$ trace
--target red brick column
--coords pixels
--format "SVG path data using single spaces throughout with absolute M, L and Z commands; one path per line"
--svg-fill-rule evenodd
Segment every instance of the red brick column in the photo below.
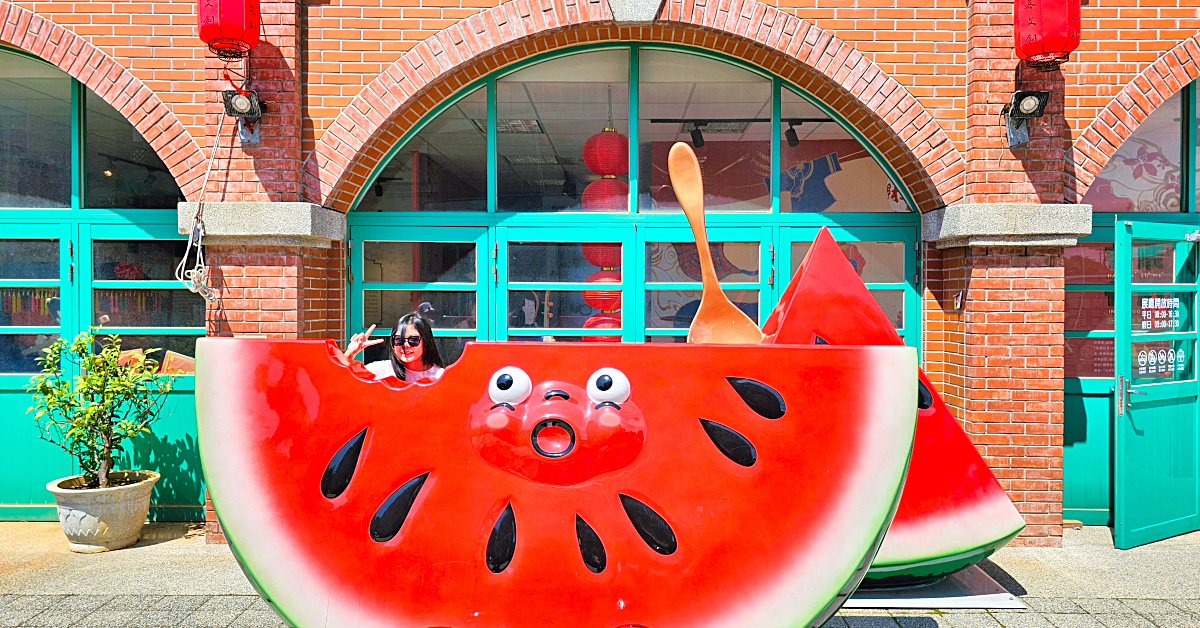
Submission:
M 1014 545 L 1061 546 L 1062 529 L 1062 464 L 1064 285 L 1062 247 L 1032 247 L 970 246 L 932 252 L 927 262 L 927 363 L 947 401 L 1028 524 Z

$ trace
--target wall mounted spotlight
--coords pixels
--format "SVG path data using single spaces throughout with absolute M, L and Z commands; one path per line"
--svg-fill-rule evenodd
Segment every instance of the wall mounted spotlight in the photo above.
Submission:
M 374 186 L 373 190 L 375 197 L 379 198 L 383 196 L 384 190 L 382 184 L 377 182 Z
M 707 123 L 703 122 L 694 123 L 693 128 L 690 133 L 693 145 L 696 148 L 700 148 L 704 146 L 705 141 L 701 129 Z
M 795 129 L 793 123 L 789 122 L 788 128 L 784 134 L 786 140 L 789 147 L 796 147 L 799 143 L 799 139 Z
M 1048 91 L 1040 91 L 1022 90 L 1014 93 L 1011 98 L 1010 103 L 1006 104 L 1002 111 L 1005 118 L 1007 140 L 1010 148 L 1022 145 L 1029 141 L 1028 124 L 1029 119 L 1043 117 L 1050 95 Z

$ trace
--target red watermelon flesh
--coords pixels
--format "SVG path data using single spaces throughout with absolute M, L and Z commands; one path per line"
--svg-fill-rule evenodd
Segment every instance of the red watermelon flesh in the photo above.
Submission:
M 201 451 L 208 487 L 227 536 L 247 573 L 280 613 L 296 626 L 497 627 L 547 626 L 617 628 L 820 626 L 856 587 L 872 558 L 897 502 L 916 424 L 915 351 L 905 347 L 825 347 L 472 343 L 438 382 L 406 385 L 391 379 L 376 383 L 360 364 L 340 365 L 332 342 L 209 338 L 198 341 L 197 407 Z
M 904 584 L 937 577 L 981 560 L 1016 536 L 1024 528 L 1024 521 L 964 431 L 923 372 L 919 372 L 922 399 L 913 453 L 898 512 L 868 575 L 866 584 Z M 904 343 L 828 230 L 822 228 L 776 307 L 763 327 L 775 344 L 899 345 Z

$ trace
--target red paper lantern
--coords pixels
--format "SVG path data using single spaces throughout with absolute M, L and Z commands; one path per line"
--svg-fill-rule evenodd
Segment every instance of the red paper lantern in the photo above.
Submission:
M 602 268 L 611 269 L 616 268 L 621 266 L 621 243 L 608 243 L 598 242 L 596 243 L 585 243 L 581 244 L 581 251 L 585 259 L 591 264 Z
M 592 316 L 584 322 L 583 329 L 621 329 L 621 323 L 620 316 L 609 313 L 599 313 Z M 617 343 L 621 342 L 621 336 L 583 336 L 584 342 L 600 342 Z
M 588 277 L 586 281 L 590 284 L 596 283 L 611 284 L 617 284 L 617 289 L 595 290 L 585 290 L 582 295 L 586 303 L 593 308 L 606 312 L 611 312 L 619 309 L 621 301 L 621 291 L 619 285 L 621 281 L 620 272 L 613 270 L 601 270 Z
M 221 59 L 227 61 L 242 59 L 258 44 L 260 25 L 259 0 L 197 0 L 197 13 L 200 39 Z
M 581 201 L 583 209 L 591 211 L 625 211 L 628 207 L 628 201 L 629 185 L 622 181 L 614 178 L 603 178 L 589 184 L 582 194 Z
M 619 176 L 628 173 L 629 155 L 628 138 L 611 128 L 605 128 L 603 131 L 592 136 L 587 140 L 583 148 L 582 156 L 585 164 L 593 173 L 605 176 Z
M 1041 71 L 1053 71 L 1068 60 L 1069 54 L 1079 46 L 1081 37 L 1080 10 L 1080 0 L 1017 0 L 1014 4 L 1014 37 L 1017 56 L 1030 66 Z

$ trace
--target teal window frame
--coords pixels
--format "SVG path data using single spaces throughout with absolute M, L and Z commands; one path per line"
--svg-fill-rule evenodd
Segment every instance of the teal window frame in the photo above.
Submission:
M 0 231 L 5 239 L 59 239 L 59 279 L 42 280 L 16 279 L 0 280 L 0 287 L 59 287 L 61 324 L 57 327 L 0 327 L 0 334 L 27 333 L 55 333 L 66 339 L 86 330 L 91 320 L 92 291 L 101 288 L 183 288 L 175 281 L 108 281 L 92 279 L 92 240 L 184 240 L 177 232 L 177 209 L 97 209 L 86 207 L 86 98 L 97 97 L 80 82 L 72 78 L 70 130 L 71 170 L 71 207 L 55 208 L 0 208 Z M 0 428 L 13 437 L 11 472 L 0 485 L 0 520 L 57 520 L 56 507 L 44 487 L 46 481 L 78 472 L 73 463 L 58 448 L 38 440 L 31 415 L 24 413 L 30 402 L 24 387 L 31 379 L 31 373 L 0 373 L 0 409 L 3 413 Z M 138 455 L 165 475 L 155 490 L 150 517 L 156 520 L 202 521 L 204 488 L 196 448 L 194 405 L 195 376 L 180 375 L 151 438 Z M 205 327 L 105 327 L 103 331 L 128 335 L 205 335 Z M 35 56 L 0 44 L 0 54 L 14 54 L 47 63 Z
M 1101 377 L 1065 377 L 1064 476 L 1063 517 L 1091 525 L 1109 525 L 1112 521 L 1112 429 L 1115 376 Z M 1124 221 L 1151 221 L 1162 223 L 1193 223 L 1200 227 L 1200 174 L 1196 171 L 1200 160 L 1200 139 L 1197 132 L 1197 121 L 1200 116 L 1200 82 L 1193 82 L 1182 87 L 1181 146 L 1180 181 L 1181 189 L 1181 212 L 1135 212 L 1129 213 L 1097 212 L 1092 214 L 1092 233 L 1079 239 L 1080 243 L 1115 243 L 1115 226 Z M 1065 284 L 1065 292 L 1117 292 L 1114 283 Z M 1089 338 L 1116 339 L 1115 331 L 1105 330 L 1082 331 L 1064 330 L 1064 339 Z M 1073 440 L 1078 434 L 1083 440 Z M 1118 301 L 1114 307 L 1122 307 Z
M 842 242 L 880 240 L 905 242 L 905 283 L 870 285 L 873 289 L 903 291 L 905 328 L 898 331 L 907 345 L 920 348 L 920 216 L 915 202 L 893 168 L 873 145 L 830 107 L 799 87 L 744 61 L 715 52 L 672 44 L 615 42 L 583 45 L 524 59 L 466 85 L 430 111 L 384 154 L 351 205 L 355 208 L 399 151 L 433 119 L 481 86 L 487 95 L 487 212 L 350 212 L 347 217 L 349 239 L 347 267 L 349 271 L 346 337 L 362 331 L 362 290 L 377 287 L 362 281 L 363 241 L 444 241 L 445 234 L 462 228 L 486 231 L 477 241 L 477 340 L 519 339 L 506 325 L 508 277 L 507 241 L 573 242 L 602 241 L 622 242 L 622 341 L 641 342 L 648 336 L 685 335 L 685 329 L 646 329 L 644 317 L 645 291 L 661 287 L 645 283 L 644 246 L 646 241 L 660 241 L 655 233 L 671 233 L 675 242 L 693 239 L 682 212 L 637 212 L 639 161 L 639 78 L 640 52 L 647 49 L 666 50 L 711 58 L 746 69 L 771 81 L 771 166 L 774 173 L 780 172 L 782 132 L 780 121 L 784 88 L 807 99 L 859 142 L 901 192 L 911 211 L 902 213 L 782 213 L 780 205 L 780 176 L 772 176 L 770 211 L 709 213 L 706 217 L 711 241 L 760 241 L 760 324 L 788 284 L 790 237 L 812 237 L 825 225 Z M 629 50 L 629 197 L 627 210 L 615 212 L 498 212 L 496 81 L 528 66 L 556 58 L 611 48 Z M 613 330 L 549 328 L 537 334 L 547 336 L 613 336 Z M 548 282 L 515 283 L 514 289 L 582 289 L 582 285 Z M 435 336 L 461 335 L 454 330 L 436 329 Z M 391 330 L 377 328 L 373 335 L 386 336 Z M 738 289 L 755 285 L 729 284 Z

